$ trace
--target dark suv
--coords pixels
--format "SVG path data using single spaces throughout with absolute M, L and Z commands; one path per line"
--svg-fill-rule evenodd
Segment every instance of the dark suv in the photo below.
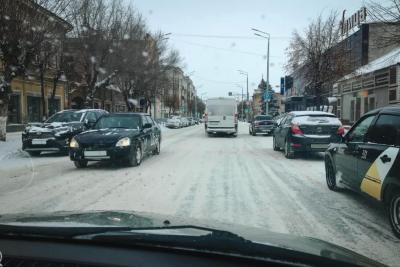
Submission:
M 263 115 L 256 115 L 252 121 L 249 126 L 249 134 L 250 134 L 254 136 L 259 133 L 265 134 L 269 134 L 272 133 L 275 127 L 275 122 L 272 117 L 273 116 Z
M 82 110 L 64 110 L 57 113 L 50 117 L 49 119 L 42 123 L 30 123 L 25 129 L 22 134 L 22 149 L 33 156 L 38 155 L 43 151 L 49 151 L 67 153 L 69 144 L 72 137 L 81 132 L 90 129 L 102 115 L 107 114 L 107 111 L 99 109 L 84 109 Z
M 277 151 L 283 148 L 284 152 L 286 158 L 293 158 L 297 152 L 322 152 L 326 150 L 330 143 L 339 141 L 344 133 L 344 129 L 339 120 L 335 115 L 330 113 L 317 111 L 295 111 L 286 114 L 286 117 L 282 118 L 273 133 L 273 149 Z
M 396 236 L 400 238 L 400 130 L 400 105 L 395 106 L 390 106 L 371 111 L 363 116 L 349 131 L 342 139 L 341 141 L 331 145 L 325 154 L 326 179 L 328 188 L 332 190 L 337 190 L 339 186 L 344 186 L 371 198 L 383 202 L 387 208 L 392 229 Z

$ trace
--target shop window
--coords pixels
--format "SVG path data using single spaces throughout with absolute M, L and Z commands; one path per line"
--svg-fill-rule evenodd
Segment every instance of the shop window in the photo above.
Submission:
M 8 118 L 7 122 L 10 123 L 21 123 L 20 112 L 20 95 L 11 95 L 10 98 L 8 106 Z
M 361 114 L 361 98 L 357 98 L 356 100 L 356 104 L 355 111 L 356 112 L 355 116 L 355 120 L 358 120 L 360 118 Z
M 371 110 L 375 109 L 375 98 L 374 97 L 370 97 L 369 100 L 369 110 Z
M 397 80 L 396 82 L 397 79 L 396 74 L 397 74 L 396 67 L 392 67 L 390 70 L 390 84 L 396 84 Z
M 61 110 L 60 99 L 52 99 L 54 100 L 48 99 L 49 111 L 49 116 L 50 116 L 60 111 Z
M 364 100 L 364 113 L 367 113 L 369 110 L 369 102 L 368 97 L 365 97 Z
M 41 114 L 41 99 L 40 97 L 28 96 L 27 99 L 27 106 L 28 118 L 28 122 L 38 122 L 42 121 Z
M 389 101 L 395 101 L 396 99 L 396 89 L 392 90 L 389 90 Z

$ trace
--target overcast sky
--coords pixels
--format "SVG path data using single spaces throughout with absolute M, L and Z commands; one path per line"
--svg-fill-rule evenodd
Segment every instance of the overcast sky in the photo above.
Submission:
M 204 0 L 200 1 L 188 0 L 137 0 L 133 3 L 146 18 L 151 31 L 155 32 L 160 30 L 166 33 L 172 33 L 169 37 L 169 44 L 178 50 L 184 59 L 184 70 L 186 74 L 192 73 L 191 77 L 198 91 L 198 95 L 205 93 L 203 97 L 227 96 L 229 91 L 240 93 L 241 89 L 236 84 L 245 86 L 245 76 L 241 76 L 236 70 L 240 69 L 249 72 L 249 89 L 250 97 L 260 81 L 262 76 L 266 78 L 267 66 L 266 55 L 267 41 L 253 35 L 251 28 L 257 28 L 271 34 L 270 53 L 270 83 L 273 87 L 279 85 L 280 77 L 284 75 L 285 53 L 291 34 L 295 29 L 302 30 L 313 19 L 322 13 L 327 14 L 333 9 L 342 12 L 345 8 L 348 15 L 357 11 L 363 4 L 364 0 L 273 0 L 229 0 Z

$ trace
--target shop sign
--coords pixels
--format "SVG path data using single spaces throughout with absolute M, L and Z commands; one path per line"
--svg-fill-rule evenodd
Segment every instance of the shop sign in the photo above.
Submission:
M 342 15 L 342 19 L 340 23 L 340 27 L 341 33 L 342 36 L 346 35 L 347 36 L 350 30 L 357 26 L 361 25 L 361 23 L 366 21 L 367 14 L 367 10 L 366 7 L 362 7 L 362 8 L 350 16 L 349 18 L 345 19 L 345 14 L 346 10 L 343 11 Z

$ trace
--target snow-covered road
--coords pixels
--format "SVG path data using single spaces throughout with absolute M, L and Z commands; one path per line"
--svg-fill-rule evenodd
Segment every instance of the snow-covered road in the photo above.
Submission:
M 388 221 L 382 207 L 351 192 L 332 192 L 326 187 L 324 165 L 322 156 L 318 155 L 290 160 L 284 158 L 283 153 L 272 151 L 272 138 L 264 136 L 253 137 L 248 134 L 247 124 L 241 124 L 238 137 L 205 137 L 203 125 L 181 129 L 164 131 L 161 155 L 146 158 L 140 167 L 132 168 L 102 164 L 92 164 L 86 169 L 76 169 L 66 156 L 45 155 L 31 159 L 22 152 L 12 152 L 0 160 L 0 213 L 37 212 L 69 210 L 130 210 L 197 218 L 264 228 L 272 231 L 319 238 L 345 247 L 392 266 L 400 265 L 400 242 L 392 235 Z M 10 142 L 14 142 L 20 147 L 18 137 L 9 137 Z

